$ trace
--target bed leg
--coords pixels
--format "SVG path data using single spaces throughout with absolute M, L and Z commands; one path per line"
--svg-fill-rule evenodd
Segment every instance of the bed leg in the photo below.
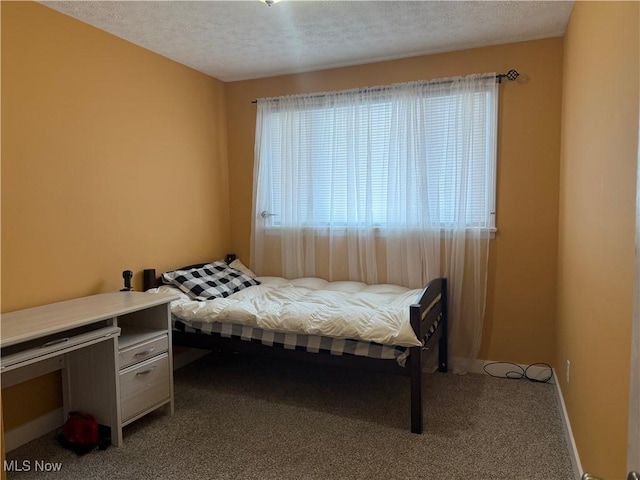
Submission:
M 422 420 L 423 415 L 422 408 L 422 396 L 421 379 L 419 373 L 412 373 L 411 378 L 411 433 L 421 434 L 423 429 Z
M 443 279 L 441 288 L 442 296 L 442 310 L 441 333 L 439 340 L 438 355 L 438 370 L 441 372 L 448 372 L 448 311 L 447 304 L 448 300 L 447 291 L 447 283 L 446 279 Z
M 413 347 L 416 349 L 410 353 L 410 360 L 412 356 L 415 361 L 412 361 L 410 366 L 411 370 L 410 376 L 411 384 L 411 433 L 421 434 L 423 430 L 422 385 L 421 351 L 421 347 Z
M 447 338 L 444 332 L 439 340 L 438 353 L 439 362 L 438 363 L 438 371 L 447 373 L 448 369 L 448 352 L 447 354 L 448 346 Z

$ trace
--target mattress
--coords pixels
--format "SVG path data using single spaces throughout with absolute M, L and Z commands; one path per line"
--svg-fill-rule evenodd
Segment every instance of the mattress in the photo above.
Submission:
M 302 278 L 290 280 L 278 277 L 258 277 L 260 284 L 243 289 L 227 297 L 208 300 L 194 300 L 183 294 L 171 306 L 172 313 L 182 320 L 210 323 L 217 322 L 232 323 L 274 331 L 360 340 L 367 342 L 408 347 L 421 345 L 411 327 L 409 317 L 409 306 L 415 302 L 421 290 L 392 285 L 372 285 L 351 281 L 329 282 L 319 278 Z M 170 288 L 165 286 L 159 290 Z
M 329 282 L 316 278 L 288 280 L 277 277 L 259 277 L 260 285 L 249 287 L 228 297 L 204 301 L 193 300 L 172 286 L 163 286 L 152 291 L 168 291 L 178 294 L 180 298 L 170 304 L 174 329 L 181 331 L 238 338 L 248 341 L 256 341 L 265 345 L 337 355 L 349 354 L 382 359 L 394 359 L 403 367 L 408 354 L 408 347 L 421 345 L 409 324 L 409 305 L 413 304 L 421 291 L 393 285 L 368 285 L 358 282 Z M 437 322 L 431 327 L 426 339 L 437 329 Z

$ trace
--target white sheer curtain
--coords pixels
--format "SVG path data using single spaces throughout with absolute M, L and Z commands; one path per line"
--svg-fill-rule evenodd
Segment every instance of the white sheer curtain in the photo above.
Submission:
M 476 357 L 480 344 L 485 304 L 489 237 L 494 226 L 497 107 L 497 87 L 495 74 L 484 74 L 306 96 L 302 95 L 258 100 L 255 153 L 251 266 L 258 274 L 281 275 L 288 278 L 318 276 L 332 280 L 355 280 L 370 283 L 394 283 L 417 289 L 436 276 L 448 277 L 449 295 L 451 365 L 455 371 L 466 371 L 465 361 Z

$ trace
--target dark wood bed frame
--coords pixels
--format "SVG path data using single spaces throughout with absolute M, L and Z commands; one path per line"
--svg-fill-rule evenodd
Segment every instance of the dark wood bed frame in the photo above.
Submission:
M 173 344 L 187 347 L 263 355 L 326 364 L 395 373 L 410 377 L 411 395 L 411 432 L 421 434 L 423 430 L 423 380 L 422 369 L 430 353 L 438 344 L 438 370 L 445 373 L 448 368 L 447 341 L 448 320 L 447 315 L 447 282 L 445 278 L 438 278 L 431 281 L 424 287 L 415 304 L 410 305 L 410 323 L 416 335 L 423 343 L 423 347 L 411 347 L 405 368 L 399 366 L 395 360 L 371 358 L 353 355 L 332 355 L 328 353 L 315 353 L 299 350 L 292 350 L 264 345 L 259 342 L 242 340 L 238 338 L 178 331 L 172 331 Z M 162 284 L 160 279 L 156 277 L 156 269 L 147 269 L 143 271 L 144 291 Z M 425 343 L 424 340 L 431 326 L 439 316 L 440 320 L 436 330 Z

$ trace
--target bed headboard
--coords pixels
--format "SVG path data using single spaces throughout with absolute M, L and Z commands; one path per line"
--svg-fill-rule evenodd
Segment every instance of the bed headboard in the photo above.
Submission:
M 156 269 L 143 269 L 143 292 L 153 288 L 160 286 L 162 283 L 161 277 L 156 277 Z
M 147 291 L 149 289 L 158 287 L 164 284 L 161 276 L 156 276 L 156 269 L 143 269 L 143 291 Z M 195 268 L 199 268 L 212 262 L 206 262 L 180 267 L 174 270 L 186 270 Z

